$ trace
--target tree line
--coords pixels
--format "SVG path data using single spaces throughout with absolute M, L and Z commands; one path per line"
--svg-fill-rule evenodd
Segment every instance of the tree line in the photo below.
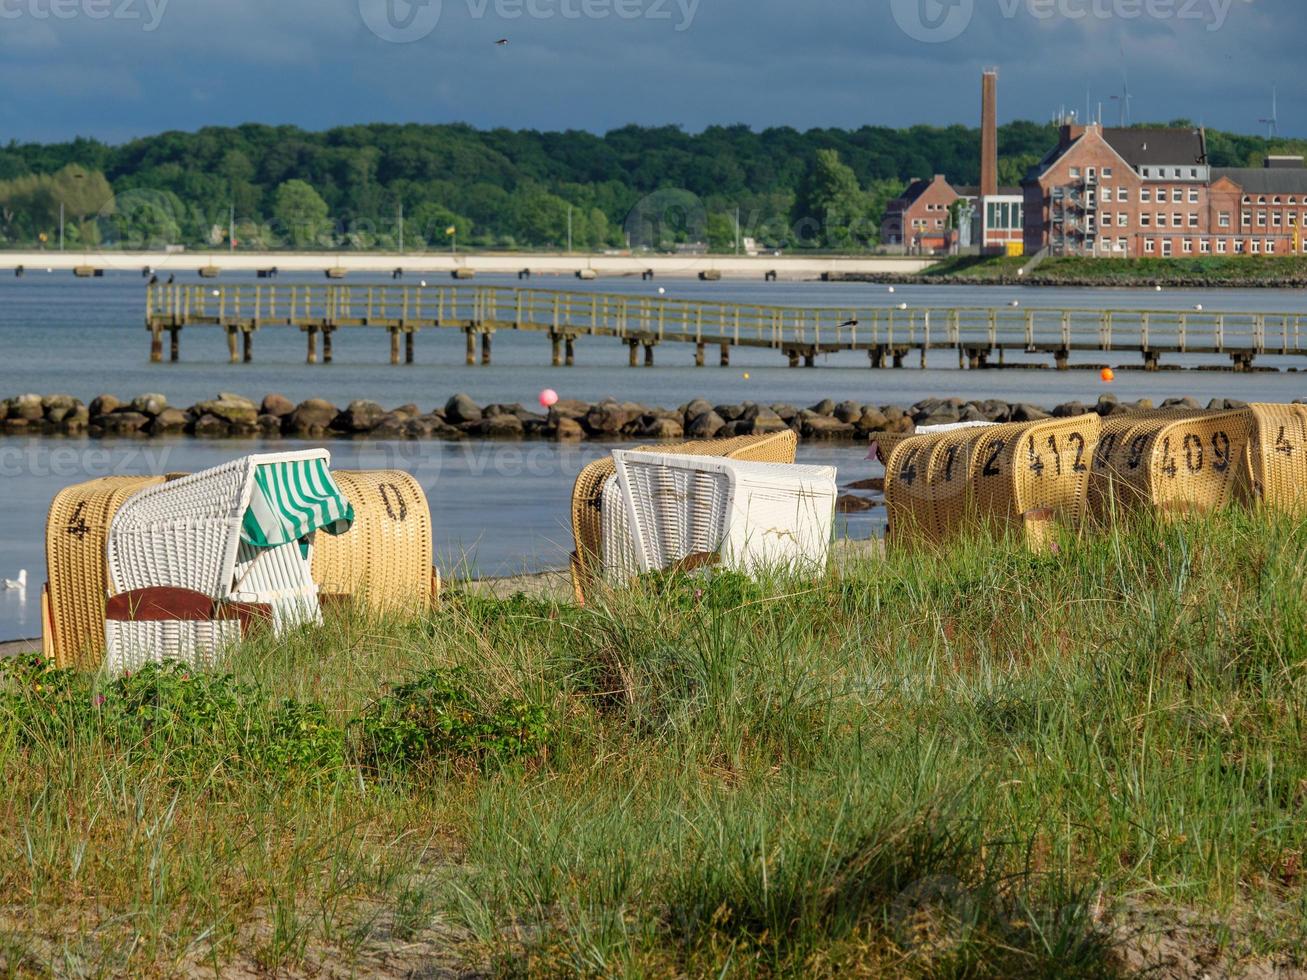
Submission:
M 317 132 L 252 124 L 155 135 L 116 146 L 81 138 L 58 144 L 11 143 L 0 149 L 0 248 L 55 243 L 60 227 L 69 246 L 160 248 L 165 246 L 262 248 L 399 249 L 479 248 L 670 249 L 681 243 L 706 242 L 713 250 L 730 250 L 744 236 L 774 248 L 860 249 L 875 246 L 884 209 L 911 179 L 944 172 L 956 185 L 978 183 L 979 133 L 966 126 L 795 130 L 790 128 L 711 127 L 695 135 L 674 127 L 626 127 L 606 133 L 478 130 L 468 125 L 358 125 Z M 1054 125 L 1015 121 L 999 129 L 1000 180 L 1014 185 L 1057 141 Z M 1268 152 L 1302 152 L 1306 144 L 1209 131 L 1209 148 L 1214 166 L 1257 166 Z

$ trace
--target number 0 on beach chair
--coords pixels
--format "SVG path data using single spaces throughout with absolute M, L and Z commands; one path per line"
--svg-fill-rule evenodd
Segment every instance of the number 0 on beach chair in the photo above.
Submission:
M 614 450 L 618 491 L 628 516 L 630 541 L 628 573 L 720 563 L 723 567 L 750 575 L 771 572 L 812 574 L 824 571 L 829 553 L 836 496 L 835 467 L 756 463 L 717 458 Z M 606 510 L 617 502 L 609 489 Z M 620 559 L 610 550 L 609 561 Z
M 328 471 L 329 453 L 320 450 L 252 456 L 142 491 L 121 505 L 110 527 L 108 542 L 109 590 L 106 613 L 106 665 L 112 670 L 134 669 L 141 663 L 174 657 L 203 667 L 213 664 L 224 647 L 240 639 L 255 622 L 264 622 L 277 632 L 319 619 L 318 590 L 310 574 L 312 544 L 317 531 L 342 534 L 353 522 L 353 510 Z

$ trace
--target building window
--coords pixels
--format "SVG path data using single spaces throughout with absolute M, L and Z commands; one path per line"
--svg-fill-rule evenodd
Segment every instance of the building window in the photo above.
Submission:
M 1102 226 L 1108 227 L 1113 224 L 1113 217 L 1112 213 L 1105 213 L 1101 215 Z
M 1173 168 L 1173 176 L 1177 179 L 1181 178 L 1182 174 L 1182 169 L 1178 167 Z
M 1179 212 L 1174 212 L 1172 216 L 1172 225 L 1175 227 L 1183 227 L 1184 223 L 1184 215 Z
M 1190 168 L 1190 179 L 1198 179 L 1199 173 L 1197 168 Z
M 1218 239 L 1217 244 L 1217 254 L 1226 254 L 1227 252 L 1228 244 L 1226 239 Z
M 1168 238 L 1163 240 L 1162 245 L 1162 257 L 1170 257 L 1173 253 L 1173 244 L 1171 239 Z
M 1289 227 L 1296 227 L 1297 212 L 1287 212 L 1287 223 Z
M 1081 175 L 1081 169 L 1078 167 L 1071 167 L 1069 173 L 1071 178 L 1079 178 Z
M 1189 254 L 1193 252 L 1193 240 L 1187 238 L 1183 240 L 1183 253 Z
M 1113 177 L 1113 168 L 1109 167 L 1102 167 L 1102 177 L 1105 179 L 1109 179 Z
M 1176 187 L 1172 189 L 1171 199 L 1173 203 L 1183 203 L 1184 193 L 1183 189 L 1179 187 Z
M 1265 243 L 1265 250 L 1266 254 L 1274 254 L 1276 250 L 1275 240 L 1269 239 Z
M 1190 212 L 1188 216 L 1188 224 L 1190 228 L 1197 228 L 1199 225 L 1199 217 L 1197 212 Z
M 1148 213 L 1140 213 L 1139 218 L 1141 227 L 1151 227 L 1151 215 Z
M 1272 217 L 1272 226 L 1278 228 L 1282 226 L 1282 213 L 1277 211 L 1278 212 L 1272 212 L 1271 219 Z
M 1159 212 L 1156 216 L 1156 226 L 1160 228 L 1166 227 L 1167 223 L 1166 213 Z
M 1251 226 L 1252 221 L 1252 217 L 1251 212 L 1242 212 L 1242 225 L 1246 227 Z
M 1210 254 L 1212 250 L 1211 247 L 1211 241 L 1207 239 L 1202 239 L 1200 242 L 1200 253 L 1205 254 Z
M 1257 223 L 1258 227 L 1267 227 L 1267 216 L 1266 212 L 1258 212 L 1257 217 Z
M 1145 240 L 1145 252 L 1149 254 L 1155 253 L 1156 249 L 1155 240 L 1150 238 Z
M 1260 254 L 1261 250 L 1261 244 L 1260 240 L 1254 239 L 1251 244 L 1252 247 L 1251 250 L 1253 254 Z
M 1229 212 L 1220 212 L 1218 218 L 1218 226 L 1222 228 L 1229 228 L 1231 224 L 1231 216 Z
M 1188 203 L 1195 204 L 1199 203 L 1199 193 L 1197 188 L 1191 188 L 1188 193 Z
M 1116 245 L 1118 251 L 1124 252 L 1128 250 L 1128 239 L 1124 238 L 1118 238 Z
M 1127 227 L 1129 215 L 1127 212 L 1122 212 L 1117 214 L 1117 227 Z
M 1128 202 L 1130 199 L 1130 190 L 1126 187 L 1120 187 L 1117 191 L 1117 202 Z
M 1244 240 L 1240 239 L 1235 241 L 1235 246 L 1234 250 L 1236 254 L 1244 254 L 1246 250 Z
M 1140 202 L 1151 202 L 1151 189 L 1146 187 L 1140 189 Z

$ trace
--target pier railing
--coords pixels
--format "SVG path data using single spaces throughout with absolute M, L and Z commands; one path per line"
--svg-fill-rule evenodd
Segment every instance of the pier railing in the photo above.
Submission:
M 245 334 L 248 355 L 251 333 L 268 326 L 292 326 L 310 334 L 310 342 L 343 328 L 380 327 L 405 338 L 411 361 L 412 334 L 424 329 L 453 328 L 467 331 L 470 358 L 475 334 L 482 336 L 483 362 L 489 357 L 488 335 L 503 329 L 543 332 L 571 347 L 577 336 L 615 337 L 635 347 L 645 345 L 647 363 L 652 363 L 652 346 L 670 341 L 699 344 L 698 364 L 705 345 L 721 345 L 725 363 L 730 346 L 769 348 L 785 352 L 793 363 L 824 352 L 866 350 L 875 361 L 891 355 L 898 363 L 907 351 L 953 349 L 981 364 L 995 351 L 1051 352 L 1061 363 L 1071 351 L 1140 351 L 1151 366 L 1162 353 L 1229 354 L 1238 367 L 1263 354 L 1304 355 L 1303 314 L 1014 307 L 911 307 L 904 303 L 890 306 L 790 307 L 584 292 L 461 285 L 260 285 L 156 284 L 148 287 L 146 320 L 155 337 L 157 355 L 162 331 L 172 331 L 175 353 L 179 329 L 193 325 L 217 325 L 233 337 Z M 398 361 L 398 340 L 392 340 L 392 353 Z

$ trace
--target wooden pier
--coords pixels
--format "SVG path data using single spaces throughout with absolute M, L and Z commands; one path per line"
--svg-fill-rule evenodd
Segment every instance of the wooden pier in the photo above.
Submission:
M 147 287 L 146 315 L 151 361 L 162 362 L 164 335 L 169 335 L 169 360 L 179 360 L 182 330 L 192 326 L 216 326 L 226 334 L 231 361 L 252 361 L 254 336 L 266 327 L 293 327 L 305 334 L 307 362 L 332 362 L 334 333 L 345 328 L 377 328 L 389 334 L 391 364 L 414 362 L 416 335 L 423 330 L 458 329 L 466 334 L 466 364 L 490 364 L 494 333 L 506 329 L 547 335 L 552 365 L 573 365 L 579 337 L 609 338 L 628 346 L 630 366 L 652 366 L 659 344 L 691 344 L 695 366 L 703 366 L 713 348 L 720 366 L 729 366 L 732 347 L 777 350 L 791 367 L 814 366 L 818 354 L 865 350 L 871 367 L 900 366 L 915 351 L 924 365 L 930 351 L 956 351 L 960 368 L 1002 366 L 1006 352 L 1048 355 L 1059 369 L 1067 369 L 1071 352 L 1130 352 L 1141 356 L 1145 369 L 1157 370 L 1163 355 L 1178 353 L 1228 355 L 1233 370 L 1248 370 L 1258 356 L 1307 356 L 1302 314 L 1018 308 L 798 308 L 592 293 L 463 285 L 231 285 L 157 284 Z

